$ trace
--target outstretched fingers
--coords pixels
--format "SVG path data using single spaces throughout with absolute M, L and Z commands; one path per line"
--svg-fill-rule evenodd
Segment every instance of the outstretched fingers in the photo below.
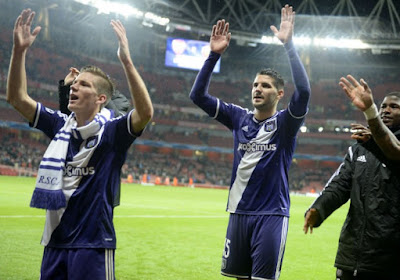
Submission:
M 214 25 L 213 28 L 213 32 L 212 32 L 214 36 L 226 36 L 229 30 L 229 23 L 226 23 L 224 19 L 217 21 L 217 25 Z M 215 30 L 214 28 L 215 26 Z
M 293 7 L 290 7 L 290 13 L 288 17 L 288 19 L 294 26 L 295 20 L 295 14 L 297 14 L 293 11 Z
M 223 29 L 225 22 L 225 20 L 219 20 L 217 24 L 217 35 L 222 35 Z
M 229 42 L 231 35 L 229 32 L 229 22 L 226 22 L 225 19 L 221 19 L 223 20 L 218 20 L 216 25 L 213 25 L 211 35 L 213 37 L 217 37 L 222 36 L 226 37 Z
M 26 18 L 28 17 L 28 14 L 32 11 L 29 9 L 24 9 L 21 13 L 17 18 L 15 22 L 14 28 L 16 29 L 23 26 Z
M 293 7 L 287 4 L 282 8 L 281 13 L 281 22 L 286 21 L 290 21 L 288 22 L 294 23 L 295 13 L 293 10 Z
M 270 27 L 271 31 L 275 34 L 274 35 L 278 34 L 279 31 L 278 30 L 274 25 L 271 25 Z
M 286 7 L 287 5 L 281 9 L 281 22 L 285 21 L 287 16 L 286 9 Z
M 41 30 L 41 26 L 37 26 L 31 33 L 31 25 L 35 16 L 35 12 L 30 9 L 24 9 L 21 13 L 17 18 L 15 23 L 13 32 L 14 36 L 14 45 L 19 49 L 25 49 L 31 46 L 34 41 Z
M 346 80 L 341 80 L 345 78 L 341 78 L 340 83 L 339 81 L 339 85 L 345 93 L 350 99 L 352 99 L 352 95 L 351 92 L 352 92 L 348 85 L 349 82 Z
M 356 79 L 351 75 L 347 75 L 347 77 L 352 83 L 354 87 L 356 87 L 360 85 Z
M 211 36 L 216 36 L 217 25 L 213 25 L 212 29 Z
M 217 21 L 217 23 L 213 26 L 210 39 L 210 45 L 211 51 L 221 54 L 224 52 L 229 45 L 231 37 L 231 33 L 229 31 L 229 22 L 226 22 L 225 19 L 222 19 Z
M 130 63 L 131 58 L 130 57 L 129 45 L 124 25 L 118 20 L 111 20 L 111 22 L 110 23 L 118 39 L 119 46 L 117 52 L 117 54 L 121 62 L 125 65 L 126 63 Z
M 126 33 L 125 29 L 121 22 L 118 20 L 111 20 L 111 23 L 110 23 L 118 38 L 121 39 Z
M 360 82 L 366 92 L 368 90 L 369 88 L 369 87 L 367 83 L 364 79 L 360 79 Z
M 224 26 L 223 35 L 227 36 L 229 33 L 229 22 L 227 22 Z
M 352 83 L 350 83 L 350 81 L 343 77 L 340 78 L 340 83 L 338 84 L 340 84 L 342 88 L 346 88 L 350 90 L 354 87 Z
M 34 18 L 35 14 L 34 10 L 32 13 L 30 9 L 28 9 L 27 14 L 26 25 L 30 27 Z

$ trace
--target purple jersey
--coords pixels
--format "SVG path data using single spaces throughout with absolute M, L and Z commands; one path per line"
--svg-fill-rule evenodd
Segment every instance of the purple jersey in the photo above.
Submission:
M 289 196 L 288 173 L 296 143 L 296 134 L 304 118 L 296 118 L 290 115 L 288 110 L 279 111 L 273 116 L 261 122 L 257 121 L 252 112 L 234 105 L 219 102 L 219 107 L 216 119 L 232 130 L 234 141 L 234 158 L 231 183 L 227 208 L 230 213 L 250 214 L 255 213 L 263 215 L 283 215 L 288 216 L 290 204 Z
M 69 142 L 63 179 L 63 191 L 67 200 L 67 207 L 55 211 L 51 210 L 46 210 L 46 222 L 41 244 L 46 246 L 58 248 L 101 248 L 116 249 L 116 238 L 113 223 L 113 208 L 119 204 L 120 190 L 120 170 L 126 158 L 126 152 L 138 135 L 134 135 L 130 126 L 130 112 L 127 115 L 112 119 L 103 126 L 98 133 L 85 140 L 72 134 Z M 45 107 L 38 103 L 37 111 L 32 126 L 41 130 L 51 139 L 65 123 L 67 116 L 58 111 L 54 111 Z
M 260 122 L 254 118 L 254 113 L 233 104 L 228 104 L 207 93 L 213 67 L 221 55 L 211 52 L 196 80 L 190 95 L 191 99 L 210 116 L 223 124 L 232 131 L 234 142 L 234 159 L 227 210 L 232 213 L 246 214 L 277 215 L 289 216 L 290 199 L 289 194 L 288 172 L 294 152 L 296 143 L 296 136 L 306 113 L 310 95 L 310 87 L 307 76 L 299 58 L 292 43 L 284 45 L 288 55 L 296 88 L 287 109 L 278 112 L 269 118 Z

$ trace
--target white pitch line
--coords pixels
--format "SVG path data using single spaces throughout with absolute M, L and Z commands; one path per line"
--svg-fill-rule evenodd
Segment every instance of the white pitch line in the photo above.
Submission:
M 208 216 L 192 215 L 194 216 L 186 215 L 116 215 L 115 218 L 225 218 L 229 216 Z
M 2 215 L 1 217 L 0 215 L 0 219 L 5 218 L 45 218 L 45 216 L 29 215 Z
M 171 216 L 165 215 L 115 215 L 114 218 L 184 218 L 200 218 L 204 219 L 211 218 L 226 218 L 229 216 L 220 215 L 222 216 L 208 216 L 192 215 L 194 216 L 186 215 L 169 215 Z M 2 215 L 1 214 L 0 219 L 21 218 L 45 218 L 45 216 L 29 215 Z

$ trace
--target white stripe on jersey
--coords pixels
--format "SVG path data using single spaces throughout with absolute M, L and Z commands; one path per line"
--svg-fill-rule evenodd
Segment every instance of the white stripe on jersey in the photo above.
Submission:
M 262 151 L 255 151 L 245 152 L 237 168 L 236 173 L 236 177 L 234 183 L 233 183 L 229 193 L 228 207 L 227 211 L 234 214 L 236 210 L 249 181 L 250 178 L 254 170 L 261 159 L 265 151 L 261 150 Z M 264 145 L 268 144 L 276 131 L 277 127 L 275 124 L 273 131 L 265 131 L 265 122 L 260 128 L 258 132 L 256 137 L 249 141 L 249 143 L 252 142 Z M 275 121 L 272 119 L 267 122 Z
M 247 184 L 253 172 L 261 158 L 264 152 L 263 150 L 258 152 L 246 152 L 243 156 L 237 169 L 236 176 L 235 180 L 230 190 L 229 195 L 228 211 L 234 214 L 236 210 L 244 192 L 247 186 Z

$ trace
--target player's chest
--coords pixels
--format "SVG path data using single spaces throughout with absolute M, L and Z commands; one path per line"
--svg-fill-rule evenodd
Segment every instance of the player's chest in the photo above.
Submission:
M 263 143 L 268 142 L 277 137 L 278 137 L 279 133 L 276 117 L 275 119 L 268 120 L 261 123 L 256 122 L 252 120 L 245 120 L 239 125 L 235 131 L 235 137 L 239 143 L 250 143 L 248 142 Z

